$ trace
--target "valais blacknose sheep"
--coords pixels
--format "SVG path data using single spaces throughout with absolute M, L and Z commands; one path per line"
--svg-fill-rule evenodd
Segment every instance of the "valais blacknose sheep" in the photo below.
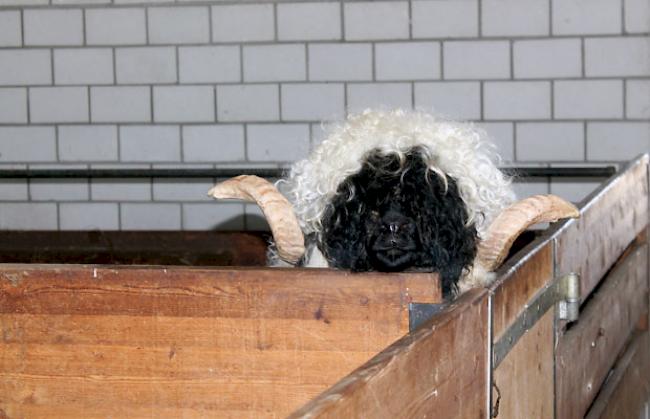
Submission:
M 482 131 L 469 124 L 441 120 L 424 112 L 390 111 L 369 111 L 349 117 L 345 123 L 333 127 L 325 140 L 305 159 L 294 164 L 286 178 L 277 183 L 279 190 L 264 180 L 253 176 L 241 176 L 217 185 L 209 193 L 216 198 L 237 198 L 257 202 L 265 213 L 276 241 L 271 247 L 270 263 L 311 267 L 329 267 L 359 271 L 427 271 L 440 273 L 443 295 L 449 298 L 472 287 L 486 285 L 492 278 L 491 272 L 502 262 L 516 236 L 531 224 L 579 215 L 574 206 L 554 196 L 535 196 L 513 205 L 514 195 L 509 181 L 497 167 L 498 156 Z

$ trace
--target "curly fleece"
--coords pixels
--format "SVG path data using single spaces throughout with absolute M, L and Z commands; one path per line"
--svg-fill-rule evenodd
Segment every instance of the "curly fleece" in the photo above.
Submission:
M 514 194 L 509 181 L 496 166 L 499 158 L 493 144 L 489 142 L 485 132 L 468 123 L 453 122 L 439 118 L 423 112 L 398 110 L 386 111 L 368 110 L 360 114 L 350 116 L 344 124 L 333 126 L 325 140 L 305 159 L 294 164 L 287 179 L 279 182 L 278 186 L 292 203 L 304 233 L 319 236 L 322 230 L 322 219 L 328 205 L 336 194 L 339 185 L 349 176 L 359 172 L 362 168 L 364 157 L 370 150 L 377 149 L 386 154 L 396 154 L 403 159 L 408 150 L 417 147 L 423 150 L 428 167 L 444 181 L 447 175 L 456 180 L 460 195 L 468 212 L 468 224 L 473 223 L 476 227 L 479 238 L 484 238 L 487 229 L 494 217 L 514 201 Z

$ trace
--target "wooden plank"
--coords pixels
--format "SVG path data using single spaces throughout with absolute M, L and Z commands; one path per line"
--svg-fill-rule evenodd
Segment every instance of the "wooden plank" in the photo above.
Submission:
M 266 262 L 266 251 L 268 235 L 260 232 L 222 232 L 208 231 L 204 232 L 118 231 L 105 232 L 99 231 L 67 231 L 63 232 L 43 231 L 1 231 L 0 236 L 0 263 L 60 263 L 176 265 L 199 266 L 264 266 Z
M 582 298 L 584 301 L 634 238 L 645 229 L 648 222 L 648 155 L 646 154 L 632 163 L 624 170 L 600 188 L 584 201 L 580 209 L 581 215 L 579 219 L 569 221 L 563 231 L 558 235 L 556 253 L 557 266 L 556 275 L 561 275 L 571 272 L 580 273 Z
M 442 415 L 447 418 L 482 418 L 486 416 L 487 395 L 488 294 L 487 290 L 472 290 L 462 296 L 446 311 L 432 319 L 414 333 L 401 339 L 348 376 L 291 415 L 290 418 L 391 418 L 434 417 Z
M 644 244 L 627 253 L 627 257 L 616 265 L 581 313 L 578 321 L 564 334 L 558 337 L 556 353 L 556 389 L 557 417 L 570 419 L 583 417 L 598 391 L 608 372 L 637 323 L 640 316 L 647 311 L 648 245 Z
M 327 270 L 267 269 L 112 268 L 96 266 L 0 265 L 0 415 L 11 417 L 284 417 L 406 333 L 408 329 L 408 302 L 439 302 L 439 289 L 435 274 L 355 274 Z
M 499 390 L 500 397 L 499 401 L 498 418 L 503 419 L 540 418 L 552 418 L 554 414 L 554 310 L 549 310 L 517 343 L 495 370 L 494 375 L 494 381 Z M 497 399 L 497 393 L 493 392 L 493 405 Z
M 650 335 L 646 331 L 637 333 L 625 353 L 618 362 L 586 417 L 586 419 L 613 419 L 646 417 L 640 415 L 650 397 Z
M 496 343 L 526 308 L 526 304 L 543 288 L 553 280 L 553 244 L 551 240 L 545 240 L 526 249 L 530 250 L 519 258 L 512 260 L 499 270 L 497 279 L 490 287 L 493 293 L 493 336 Z

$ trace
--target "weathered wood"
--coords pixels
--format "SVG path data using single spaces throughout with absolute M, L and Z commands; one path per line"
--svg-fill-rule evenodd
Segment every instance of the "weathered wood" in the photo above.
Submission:
M 586 199 L 580 209 L 581 215 L 579 219 L 569 221 L 562 233 L 558 235 L 556 252 L 557 264 L 556 274 L 561 275 L 571 272 L 580 273 L 582 298 L 585 300 L 624 250 L 637 235 L 643 231 L 648 223 L 648 164 L 649 158 L 647 154 L 632 163 L 613 179 L 605 184 Z
M 499 276 L 495 282 L 490 288 L 493 292 L 493 338 L 496 343 L 526 308 L 526 304 L 543 288 L 553 280 L 553 244 L 551 240 L 545 240 L 533 247 L 528 247 L 529 251 L 520 258 L 514 260 L 507 264 L 498 272 Z
M 486 290 L 473 290 L 464 295 L 443 313 L 435 317 L 414 333 L 404 337 L 296 412 L 289 418 L 402 418 L 443 416 L 447 418 L 482 418 L 486 416 L 487 392 L 487 371 L 488 365 L 487 350 L 488 294 Z
M 628 347 L 625 353 L 617 363 L 613 371 L 601 390 L 596 400 L 587 414 L 586 419 L 646 418 L 640 414 L 650 399 L 650 336 L 647 331 L 637 333 Z
M 45 231 L 1 231 L 0 236 L 0 263 L 65 263 L 175 265 L 200 266 L 262 266 L 266 264 L 267 234 L 259 232 L 216 232 L 212 231 L 200 232 L 126 231 L 67 231 L 63 232 Z
M 17 417 L 281 417 L 294 410 L 408 332 L 408 302 L 439 302 L 437 278 L 430 274 L 354 274 L 329 270 L 261 269 L 116 268 L 70 265 L 0 265 L 0 416 Z
M 559 336 L 556 351 L 556 395 L 557 417 L 570 419 L 583 417 L 627 339 L 634 329 L 641 314 L 647 312 L 648 244 L 638 246 L 616 265 L 581 313 L 578 322 L 564 334 Z
M 549 310 L 517 343 L 495 370 L 494 375 L 494 381 L 499 390 L 500 397 L 498 415 L 498 419 L 545 418 L 552 418 L 554 414 L 554 365 L 553 361 L 554 355 L 554 310 Z M 498 399 L 495 391 L 493 404 Z

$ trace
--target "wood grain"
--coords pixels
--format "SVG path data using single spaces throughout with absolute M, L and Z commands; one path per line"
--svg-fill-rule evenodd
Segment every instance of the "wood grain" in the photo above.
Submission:
M 644 410 L 646 404 L 650 398 L 650 335 L 646 331 L 637 333 L 607 380 L 594 403 L 587 414 L 585 419 L 607 419 L 630 418 L 639 418 L 646 417 L 639 414 Z
M 289 418 L 402 418 L 443 416 L 447 418 L 482 418 L 486 416 L 487 390 L 487 350 L 488 292 L 484 290 L 472 290 L 465 294 L 443 313 L 435 317 L 414 333 L 401 339 L 299 410 L 293 413 Z
M 517 343 L 495 370 L 494 375 L 494 380 L 500 391 L 500 397 L 498 419 L 545 418 L 552 418 L 554 414 L 554 326 L 554 310 L 549 310 Z M 494 401 L 497 393 L 493 393 Z
M 564 334 L 559 336 L 556 351 L 556 392 L 557 414 L 559 418 L 582 418 L 596 395 L 621 350 L 636 326 L 640 316 L 648 311 L 648 245 L 644 244 L 627 253 L 627 257 L 616 265 L 581 313 L 578 322 Z
M 312 269 L 202 269 L 148 267 L 121 268 L 65 265 L 0 265 L 0 412 L 9 417 L 284 417 L 408 332 L 408 302 L 439 302 L 439 287 L 435 274 L 362 274 Z
M 519 316 L 526 308 L 526 304 L 543 288 L 553 280 L 553 244 L 551 240 L 544 240 L 534 247 L 528 248 L 529 252 L 505 266 L 503 270 L 499 270 L 499 275 L 494 284 L 490 287 L 493 293 L 493 332 L 494 342 L 498 341 Z
M 584 201 L 580 208 L 581 215 L 579 219 L 568 221 L 565 231 L 558 235 L 556 253 L 557 266 L 556 275 L 562 275 L 572 272 L 580 273 L 582 298 L 584 301 L 634 238 L 645 229 L 648 223 L 648 155 L 646 154 L 631 164 L 619 174 L 605 184 Z

